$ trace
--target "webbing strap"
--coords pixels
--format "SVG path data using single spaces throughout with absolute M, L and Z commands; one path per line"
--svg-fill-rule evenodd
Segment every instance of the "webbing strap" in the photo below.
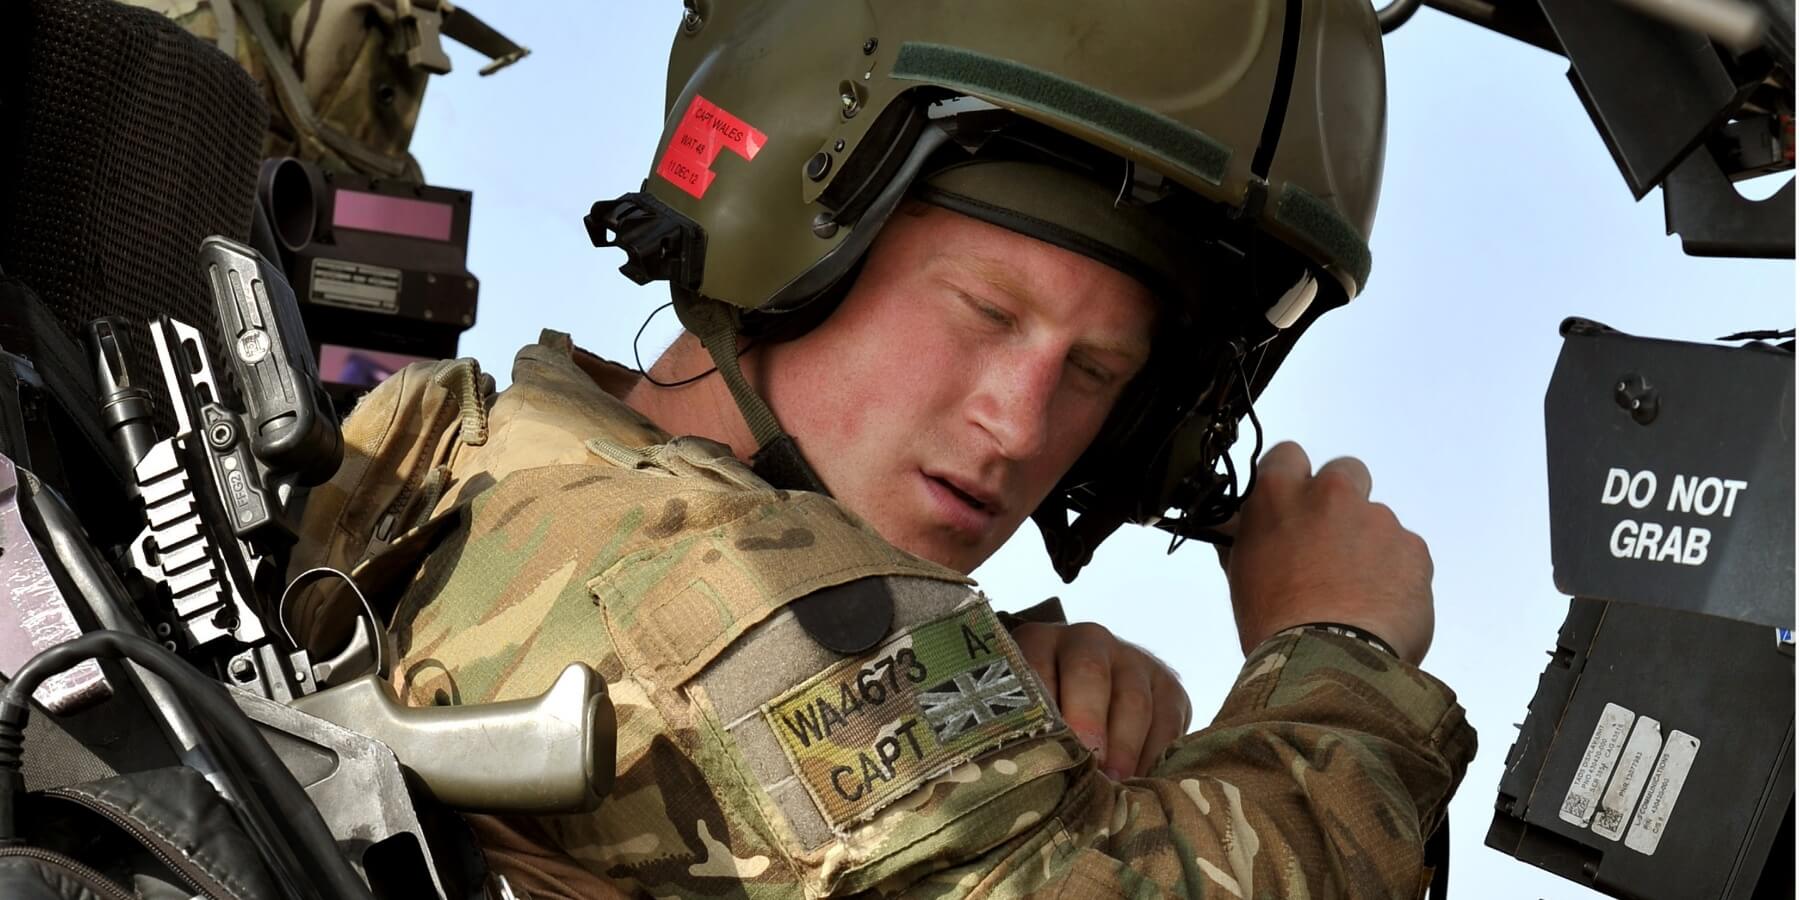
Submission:
M 389 158 L 325 123 L 318 117 L 291 62 L 280 50 L 267 22 L 261 3 L 256 0 L 229 0 L 235 3 L 258 45 L 258 51 L 273 79 L 277 99 L 289 121 L 304 139 L 316 141 L 372 173 L 398 178 L 413 174 L 410 158 L 403 160 Z
M 738 359 L 737 336 L 731 309 L 726 304 L 677 289 L 674 293 L 674 304 L 677 315 L 684 327 L 701 341 L 733 397 L 759 448 L 773 444 L 785 435 L 771 409 L 750 385 L 741 370 Z

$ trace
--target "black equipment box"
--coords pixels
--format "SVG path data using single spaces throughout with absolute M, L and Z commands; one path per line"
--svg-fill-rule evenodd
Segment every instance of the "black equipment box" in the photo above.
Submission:
M 1634 338 L 1582 319 L 1564 322 L 1565 344 L 1546 398 L 1554 566 L 1557 588 L 1575 597 L 1507 761 L 1487 845 L 1599 891 L 1627 899 L 1793 897 L 1794 593 L 1794 375 L 1792 345 L 1723 346 Z
M 460 334 L 474 324 L 479 284 L 466 267 L 472 193 L 395 179 L 374 179 L 351 173 L 327 171 L 304 161 L 289 158 L 265 160 L 259 180 L 259 195 L 318 360 L 320 376 L 341 411 L 349 408 L 348 402 L 411 361 L 455 357 Z

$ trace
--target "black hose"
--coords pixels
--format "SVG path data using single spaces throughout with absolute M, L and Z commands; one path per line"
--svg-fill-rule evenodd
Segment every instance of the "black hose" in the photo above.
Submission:
M 1378 23 L 1383 34 L 1388 34 L 1407 22 L 1423 4 L 1423 0 L 1393 0 L 1377 10 Z
M 16 840 L 15 804 L 22 789 L 22 743 L 33 691 L 46 679 L 91 658 L 128 659 L 166 680 L 201 714 L 248 776 L 249 786 L 266 792 L 281 815 L 270 817 L 299 858 L 289 884 L 315 897 L 373 900 L 372 893 L 338 850 L 334 838 L 305 792 L 223 688 L 159 644 L 133 634 L 102 629 L 40 652 L 26 663 L 0 691 L 0 843 Z

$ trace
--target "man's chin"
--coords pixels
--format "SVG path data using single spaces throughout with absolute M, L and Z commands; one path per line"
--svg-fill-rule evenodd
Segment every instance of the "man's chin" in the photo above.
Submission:
M 983 543 L 977 543 L 959 539 L 955 536 L 939 533 L 934 533 L 893 542 L 895 546 L 915 556 L 956 571 L 965 575 L 969 574 L 995 552 L 996 548 L 989 548 Z

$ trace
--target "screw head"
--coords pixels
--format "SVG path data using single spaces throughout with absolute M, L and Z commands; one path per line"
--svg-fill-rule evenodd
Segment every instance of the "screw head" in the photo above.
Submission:
M 236 438 L 235 430 L 229 423 L 217 422 L 210 427 L 207 434 L 208 440 L 214 447 L 222 450 L 230 447 Z
M 814 219 L 812 225 L 812 232 L 821 239 L 828 239 L 836 235 L 839 225 L 833 221 L 828 213 L 821 212 Z
M 1650 425 L 1657 417 L 1660 410 L 1660 403 L 1658 394 L 1654 388 L 1641 374 L 1627 373 L 1619 378 L 1614 384 L 1614 400 L 1619 407 L 1629 413 L 1634 421 L 1641 425 Z
M 249 329 L 239 336 L 236 343 L 236 349 L 239 359 L 248 364 L 254 365 L 267 357 L 272 347 L 272 340 L 266 331 L 259 329 Z
M 682 24 L 682 28 L 685 33 L 692 34 L 698 31 L 704 22 L 695 9 L 687 8 L 683 10 Z
M 254 675 L 253 667 L 248 659 L 236 658 L 230 664 L 230 673 L 232 677 L 241 682 L 247 682 L 253 679 Z
M 843 139 L 839 139 L 834 142 L 833 149 L 834 152 L 841 152 L 845 149 L 846 143 Z
M 872 55 L 878 47 L 878 39 L 871 37 L 864 42 L 862 49 L 864 55 Z

